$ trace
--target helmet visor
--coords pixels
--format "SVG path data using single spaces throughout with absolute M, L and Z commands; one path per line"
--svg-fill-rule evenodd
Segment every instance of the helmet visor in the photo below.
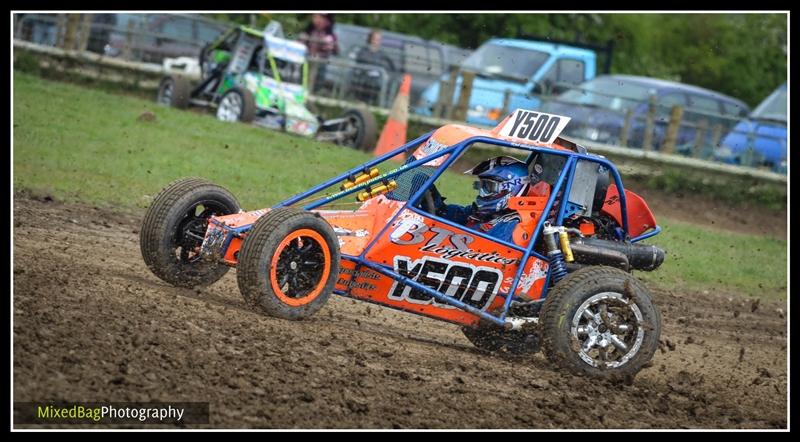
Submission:
M 500 192 L 502 187 L 502 183 L 496 180 L 485 178 L 476 182 L 474 187 L 477 189 L 480 197 L 487 197 L 495 195 Z

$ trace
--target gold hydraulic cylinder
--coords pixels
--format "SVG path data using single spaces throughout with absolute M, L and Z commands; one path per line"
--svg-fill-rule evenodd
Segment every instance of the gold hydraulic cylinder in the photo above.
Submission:
M 566 231 L 562 230 L 559 234 L 560 245 L 566 262 L 574 262 L 574 257 L 570 246 L 568 234 Z
M 397 188 L 397 183 L 393 179 L 378 186 L 373 188 L 369 188 L 362 192 L 357 195 L 357 200 L 360 202 L 366 201 L 368 199 L 379 195 L 393 190 Z
M 380 171 L 376 168 L 372 168 L 368 173 L 361 173 L 354 178 L 348 180 L 344 182 L 340 188 L 340 190 L 344 191 L 349 189 L 368 180 L 376 177 L 380 175 Z

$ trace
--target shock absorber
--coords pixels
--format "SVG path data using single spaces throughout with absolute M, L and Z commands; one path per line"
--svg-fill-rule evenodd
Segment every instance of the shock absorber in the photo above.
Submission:
M 572 255 L 565 229 L 560 226 L 552 226 L 549 222 L 545 222 L 543 229 L 543 235 L 548 254 L 549 264 L 551 272 L 551 278 L 553 283 L 557 283 L 567 275 L 566 260 L 572 261 Z M 567 259 L 559 246 L 559 242 L 567 254 Z M 555 235 L 559 235 L 559 241 L 556 240 Z

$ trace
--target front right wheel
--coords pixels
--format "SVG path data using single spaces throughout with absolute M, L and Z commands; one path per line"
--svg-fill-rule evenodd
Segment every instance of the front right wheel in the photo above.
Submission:
M 346 131 L 348 135 L 342 142 L 343 145 L 357 149 L 366 152 L 372 152 L 375 148 L 378 137 L 377 123 L 372 113 L 366 110 L 351 108 L 345 111 L 342 117 L 346 122 Z
M 570 274 L 558 283 L 548 295 L 543 305 L 540 320 L 542 328 L 542 347 L 545 355 L 553 364 L 577 374 L 613 380 L 632 379 L 652 358 L 658 346 L 661 327 L 661 318 L 646 287 L 631 275 L 619 269 L 602 266 L 593 266 L 580 269 Z
M 260 308 L 266 314 L 279 318 L 295 320 L 303 319 L 311 316 L 324 306 L 333 290 L 339 275 L 339 262 L 340 256 L 338 239 L 332 227 L 318 214 L 289 207 L 272 209 L 257 220 L 252 229 L 247 232 L 238 257 L 237 278 L 241 294 L 249 305 Z

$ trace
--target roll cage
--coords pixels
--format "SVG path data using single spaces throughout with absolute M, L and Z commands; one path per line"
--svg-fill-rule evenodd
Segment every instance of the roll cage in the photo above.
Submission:
M 446 225 L 457 228 L 464 228 L 458 224 L 416 207 L 423 195 L 469 146 L 480 143 L 527 152 L 526 162 L 529 166 L 537 153 L 562 156 L 566 160 L 559 174 L 543 212 L 549 214 L 558 198 L 559 190 L 563 190 L 563 195 L 569 195 L 572 187 L 578 161 L 583 160 L 599 164 L 608 170 L 618 190 L 623 230 L 626 241 L 633 243 L 652 237 L 662 230 L 657 224 L 653 230 L 629 239 L 628 210 L 626 196 L 620 175 L 614 164 L 604 158 L 586 153 L 571 143 L 567 143 L 574 151 L 517 143 L 501 139 L 484 136 L 473 136 L 418 159 L 410 160 L 404 164 L 381 175 L 349 188 L 324 197 L 303 206 L 303 210 L 314 210 L 324 205 L 361 191 L 372 185 L 386 180 L 440 158 L 448 156 L 403 205 L 370 241 L 359 255 L 342 254 L 342 259 L 354 262 L 358 266 L 363 266 L 433 297 L 436 301 L 450 305 L 473 314 L 483 319 L 501 326 L 507 326 L 511 323 L 506 318 L 512 301 L 515 297 L 525 266 L 531 256 L 549 262 L 547 257 L 533 250 L 541 238 L 546 216 L 540 217 L 528 243 L 525 247 L 495 238 L 473 229 L 469 233 L 523 253 L 510 290 L 506 293 L 497 293 L 505 300 L 499 316 L 481 310 L 430 288 L 387 267 L 368 260 L 365 256 L 395 222 L 404 209 Z M 283 201 L 272 208 L 291 206 L 376 165 L 405 153 L 410 154 L 433 135 L 432 131 L 387 153 Z M 567 210 L 568 198 L 561 198 L 556 213 L 555 225 L 562 225 Z M 552 270 L 549 266 L 541 297 L 546 298 Z M 335 290 L 337 294 L 347 296 L 346 292 Z

